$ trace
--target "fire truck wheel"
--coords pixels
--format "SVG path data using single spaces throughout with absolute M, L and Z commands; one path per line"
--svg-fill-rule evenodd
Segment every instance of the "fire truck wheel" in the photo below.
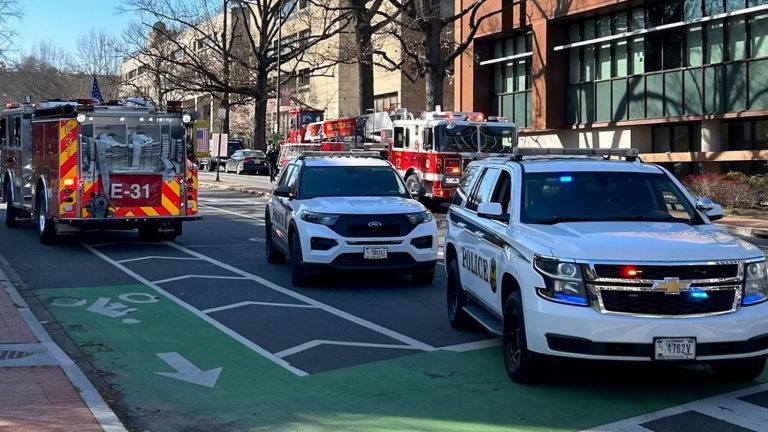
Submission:
M 415 183 L 420 182 L 418 175 L 414 173 L 412 173 L 406 177 L 406 189 L 410 192 L 412 189 L 412 185 Z M 421 200 L 421 197 L 419 197 L 419 200 Z
M 303 266 L 302 262 L 303 260 L 299 235 L 294 232 L 291 237 L 291 259 L 292 275 L 291 280 L 293 285 L 299 287 L 306 286 L 308 282 L 308 276 Z
M 19 209 L 14 206 L 10 202 L 11 193 L 10 192 L 10 186 L 7 182 L 6 190 L 3 201 L 7 203 L 6 218 L 6 226 L 10 228 L 15 228 L 21 226 L 21 221 L 17 220 L 20 215 Z
M 57 237 L 55 223 L 53 220 L 48 218 L 47 213 L 47 200 L 45 200 L 45 193 L 43 190 L 38 197 L 37 207 L 38 212 L 36 215 L 39 238 L 41 243 L 48 245 L 56 243 Z
M 274 247 L 272 236 L 272 227 L 268 217 L 266 218 L 265 229 L 266 229 L 265 240 L 266 258 L 268 263 L 273 264 L 281 264 L 285 262 L 285 255 L 280 251 Z

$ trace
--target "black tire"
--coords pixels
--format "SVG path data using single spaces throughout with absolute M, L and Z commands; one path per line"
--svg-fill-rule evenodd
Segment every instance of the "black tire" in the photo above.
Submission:
M 513 292 L 508 298 L 504 307 L 502 345 L 503 355 L 506 371 L 512 381 L 522 384 L 528 384 L 536 382 L 540 375 L 540 365 L 528 350 L 525 329 L 523 310 L 520 292 Z
M 755 379 L 762 375 L 765 366 L 766 358 L 762 357 L 759 358 L 714 362 L 709 365 L 716 375 L 722 378 L 733 381 L 750 381 Z
M 213 172 L 215 168 L 211 162 L 209 161 L 206 166 L 206 170 L 209 172 Z
M 412 173 L 406 177 L 406 188 L 409 193 L 412 189 L 412 184 L 418 182 L 420 182 L 418 175 L 414 173 Z M 416 197 L 420 200 L 421 200 L 425 197 L 420 196 Z
M 299 235 L 294 232 L 291 236 L 291 266 L 292 270 L 291 279 L 293 285 L 298 287 L 307 286 L 309 278 L 304 268 L 303 263 L 301 247 Z
M 434 279 L 435 270 L 434 266 L 427 270 L 424 269 L 413 272 L 411 276 L 414 283 L 418 285 L 427 285 L 432 283 Z
M 18 208 L 15 207 L 11 201 L 12 196 L 10 184 L 6 182 L 5 190 L 3 198 L 3 202 L 7 203 L 6 216 L 6 226 L 10 228 L 16 228 L 21 226 L 22 222 L 18 219 L 21 214 Z
M 281 251 L 274 247 L 272 238 L 271 225 L 268 218 L 265 218 L 266 221 L 265 226 L 266 233 L 265 236 L 265 240 L 266 258 L 268 263 L 273 264 L 281 264 L 285 262 L 285 255 Z
M 47 201 L 45 198 L 45 192 L 41 191 L 38 195 L 36 208 L 37 212 L 36 217 L 36 224 L 40 241 L 42 244 L 49 245 L 55 244 L 58 239 L 58 235 L 56 233 L 55 221 L 47 217 Z
M 452 327 L 459 330 L 467 330 L 472 328 L 473 323 L 471 318 L 464 309 L 467 302 L 467 295 L 462 286 L 461 287 L 460 276 L 458 261 L 453 258 L 448 265 L 446 289 L 448 316 L 449 321 Z

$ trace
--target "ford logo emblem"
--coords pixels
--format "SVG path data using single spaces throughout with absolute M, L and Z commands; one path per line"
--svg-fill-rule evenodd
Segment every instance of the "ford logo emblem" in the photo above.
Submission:
M 368 223 L 368 226 L 372 228 L 378 228 L 382 226 L 381 222 L 376 221 L 372 221 Z

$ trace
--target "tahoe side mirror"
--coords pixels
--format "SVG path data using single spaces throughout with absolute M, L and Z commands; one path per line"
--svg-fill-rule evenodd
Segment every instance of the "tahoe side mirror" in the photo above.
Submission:
M 701 211 L 705 213 L 710 220 L 713 221 L 724 218 L 724 213 L 721 205 L 715 204 L 710 198 L 703 197 L 698 200 L 696 204 L 696 208 Z
M 502 216 L 503 212 L 502 207 L 500 203 L 492 202 L 485 202 L 479 204 L 477 211 L 478 216 L 485 217 L 493 219 L 498 219 Z
M 290 188 L 286 185 L 278 185 L 280 186 L 276 186 L 273 190 L 273 195 L 279 197 L 288 198 L 292 198 L 292 196 Z

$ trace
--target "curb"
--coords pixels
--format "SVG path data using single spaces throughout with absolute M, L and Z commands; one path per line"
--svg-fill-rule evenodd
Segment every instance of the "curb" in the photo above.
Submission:
M 271 189 L 242 185 L 220 184 L 205 182 L 199 182 L 198 185 L 200 189 L 213 189 L 237 192 L 245 193 L 253 195 L 262 196 L 266 196 L 271 193 Z
M 107 432 L 128 432 L 125 427 L 114 412 L 106 403 L 97 390 L 80 369 L 71 359 L 52 339 L 35 316 L 26 302 L 10 281 L 4 271 L 0 268 L 0 283 L 11 299 L 22 317 L 40 343 L 55 360 L 55 365 L 62 369 L 74 388 L 72 391 L 76 391 L 103 430 Z
M 764 238 L 768 238 L 768 229 L 755 227 L 739 226 L 735 225 L 717 224 L 727 232 L 733 235 L 743 236 L 747 237 Z

